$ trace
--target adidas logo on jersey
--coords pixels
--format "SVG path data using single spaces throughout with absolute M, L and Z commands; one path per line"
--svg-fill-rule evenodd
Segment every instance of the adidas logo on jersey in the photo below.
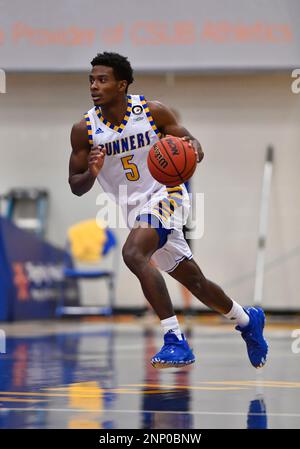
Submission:
M 100 128 L 98 128 L 95 132 L 95 134 L 99 134 L 105 132 Z

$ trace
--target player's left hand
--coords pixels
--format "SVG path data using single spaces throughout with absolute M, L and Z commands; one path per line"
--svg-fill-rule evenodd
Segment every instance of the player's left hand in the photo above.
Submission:
M 204 153 L 201 146 L 200 142 L 196 139 L 195 139 L 190 136 L 185 136 L 181 139 L 188 142 L 190 147 L 194 149 L 197 157 L 197 163 L 200 163 L 202 160 L 204 156 Z

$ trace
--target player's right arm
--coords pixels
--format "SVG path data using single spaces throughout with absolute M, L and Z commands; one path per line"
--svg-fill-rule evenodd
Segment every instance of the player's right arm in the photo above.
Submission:
M 69 163 L 69 182 L 72 192 L 79 197 L 89 191 L 92 187 L 99 172 L 103 166 L 105 153 L 105 148 L 101 146 L 94 147 L 91 149 L 89 143 L 85 120 L 83 119 L 78 123 L 73 125 L 71 133 L 71 141 L 72 151 Z

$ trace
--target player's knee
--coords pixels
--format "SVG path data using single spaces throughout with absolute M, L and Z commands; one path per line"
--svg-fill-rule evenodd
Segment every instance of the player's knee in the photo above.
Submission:
M 195 273 L 191 275 L 189 279 L 189 285 L 192 291 L 198 294 L 196 295 L 198 296 L 205 297 L 207 293 L 208 287 L 206 278 L 202 275 L 199 275 L 199 273 Z
M 136 272 L 139 267 L 140 266 L 143 259 L 142 255 L 136 246 L 132 245 L 130 246 L 125 244 L 122 250 L 122 253 L 123 259 L 126 265 L 131 271 Z

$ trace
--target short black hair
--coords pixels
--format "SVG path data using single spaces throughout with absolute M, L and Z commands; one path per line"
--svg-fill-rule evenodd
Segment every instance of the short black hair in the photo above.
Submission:
M 110 67 L 113 69 L 114 75 L 117 80 L 126 80 L 128 84 L 127 87 L 134 81 L 133 74 L 133 70 L 130 63 L 127 58 L 117 53 L 111 52 L 102 52 L 104 53 L 99 53 L 95 56 L 91 62 L 92 67 L 99 65 Z

